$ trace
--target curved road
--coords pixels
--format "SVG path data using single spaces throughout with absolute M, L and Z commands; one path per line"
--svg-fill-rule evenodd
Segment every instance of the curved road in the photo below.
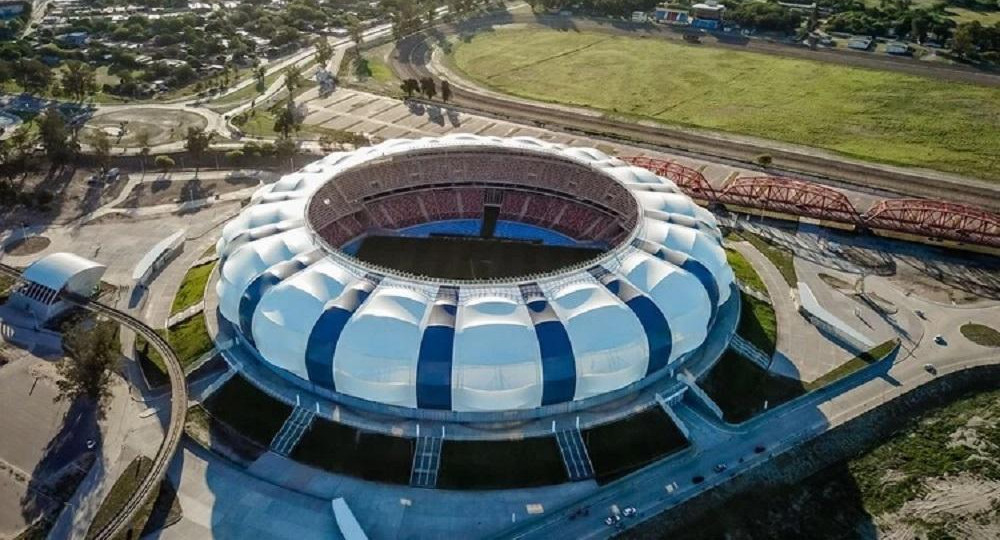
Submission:
M 907 169 L 862 162 L 807 148 L 797 149 L 791 145 L 757 139 L 713 135 L 709 133 L 661 126 L 617 121 L 583 109 L 543 104 L 488 91 L 449 74 L 453 92 L 452 102 L 458 107 L 525 124 L 633 143 L 644 144 L 714 161 L 729 161 L 739 166 L 757 168 L 752 164 L 758 155 L 767 154 L 774 158 L 774 168 L 830 185 L 949 200 L 1000 210 L 1000 186 L 973 179 L 965 179 L 929 170 Z M 412 35 L 398 41 L 392 62 L 394 71 L 402 78 L 441 77 L 433 65 L 434 48 L 427 32 Z M 461 30 L 453 26 L 440 26 L 434 29 L 434 41 Z M 481 25 L 507 24 L 511 21 L 486 19 Z
M 88 310 L 108 317 L 128 327 L 146 339 L 163 357 L 169 378 L 171 403 L 167 428 L 163 441 L 154 457 L 151 468 L 119 512 L 94 537 L 100 540 L 110 540 L 114 538 L 123 538 L 138 514 L 156 494 L 179 444 L 183 433 L 188 401 L 186 382 L 183 370 L 174 351 L 160 335 L 141 321 L 123 312 L 87 298 L 73 295 L 64 294 L 65 299 Z M 13 267 L 0 263 L 0 273 L 18 280 L 22 279 L 21 271 Z

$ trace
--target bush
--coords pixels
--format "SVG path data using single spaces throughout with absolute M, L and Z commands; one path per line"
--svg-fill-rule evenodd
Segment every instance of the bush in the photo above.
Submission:
M 175 165 L 175 161 L 168 156 L 161 155 L 154 158 L 154 164 L 156 167 L 165 171 L 172 169 Z

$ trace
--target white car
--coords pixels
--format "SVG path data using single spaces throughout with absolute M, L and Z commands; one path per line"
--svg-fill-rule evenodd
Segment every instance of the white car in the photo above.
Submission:
M 635 507 L 630 506 L 623 509 L 622 513 L 624 517 L 631 517 L 635 515 L 636 515 L 637 511 Z

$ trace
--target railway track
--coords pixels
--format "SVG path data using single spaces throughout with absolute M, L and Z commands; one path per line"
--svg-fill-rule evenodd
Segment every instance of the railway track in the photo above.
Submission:
M 753 161 L 760 155 L 771 155 L 774 164 L 769 169 L 832 186 L 873 193 L 949 200 L 1000 211 L 1000 187 L 977 181 L 962 181 L 929 172 L 925 175 L 915 170 L 894 170 L 834 157 L 811 155 L 779 147 L 726 139 L 668 127 L 625 122 L 595 115 L 590 115 L 485 93 L 453 82 L 452 104 L 458 109 L 532 126 L 621 142 L 753 169 L 760 169 Z M 428 67 L 433 50 L 427 33 L 417 33 L 397 42 L 392 68 L 403 78 L 437 77 Z M 435 29 L 435 39 L 440 39 L 446 27 Z
M 171 387 L 170 415 L 164 439 L 152 461 L 152 466 L 120 511 L 96 534 L 95 539 L 106 540 L 126 537 L 130 527 L 139 513 L 152 499 L 158 491 L 182 437 L 186 415 L 188 397 L 184 372 L 174 351 L 164 339 L 153 329 L 133 316 L 88 298 L 62 293 L 65 299 L 85 309 L 107 317 L 129 328 L 146 339 L 163 357 Z M 8 265 L 0 263 L 0 273 L 18 280 L 22 279 L 21 271 Z

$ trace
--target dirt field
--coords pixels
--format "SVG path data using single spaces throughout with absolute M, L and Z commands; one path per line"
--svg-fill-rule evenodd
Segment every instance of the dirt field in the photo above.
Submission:
M 13 180 L 14 187 L 20 193 L 47 193 L 52 195 L 53 199 L 42 207 L 33 206 L 0 207 L 0 223 L 13 224 L 25 222 L 29 225 L 66 223 L 113 200 L 127 182 L 127 171 L 117 180 L 109 184 L 87 182 L 95 171 L 87 168 L 65 168 L 54 172 L 36 171 Z
M 149 133 L 149 145 L 158 145 L 178 141 L 183 139 L 189 127 L 204 128 L 208 124 L 202 116 L 192 112 L 181 110 L 146 108 L 111 112 L 97 115 L 90 119 L 81 132 L 81 140 L 86 143 L 92 142 L 95 130 L 103 130 L 109 137 L 113 146 L 138 147 L 137 134 L 142 131 Z M 124 135 L 120 131 L 122 122 L 126 122 Z
M 219 179 L 178 180 L 157 180 L 144 182 L 136 186 L 128 196 L 118 207 L 129 208 L 167 204 L 203 199 L 257 185 L 259 180 L 252 178 Z
M 4 251 L 10 255 L 19 256 L 30 255 L 44 250 L 51 242 L 48 237 L 40 236 L 31 236 L 31 237 L 19 239 L 11 243 L 4 247 Z

